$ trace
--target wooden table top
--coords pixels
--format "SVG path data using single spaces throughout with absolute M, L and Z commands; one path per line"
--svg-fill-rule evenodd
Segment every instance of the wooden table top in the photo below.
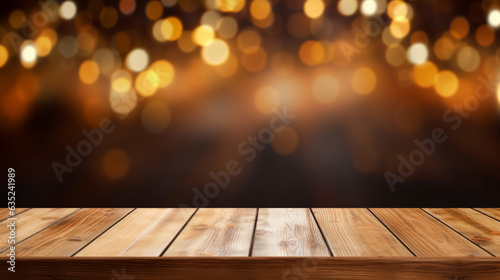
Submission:
M 46 209 L 16 209 L 16 274 L 0 269 L 0 279 L 58 279 L 62 280 L 121 279 L 287 279 L 448 279 L 500 279 L 500 225 L 500 208 L 290 208 L 203 208 L 197 209 L 109 208 L 105 209 L 87 208 L 50 208 Z M 0 213 L 0 238 L 2 246 L 0 259 L 4 263 L 10 249 L 7 243 L 9 233 L 7 211 Z
M 161 209 L 147 208 L 134 209 L 116 208 L 101 209 L 91 208 L 78 209 L 68 208 L 46 208 L 40 209 L 17 209 L 17 240 L 16 253 L 17 257 L 111 257 L 124 256 L 147 257 L 271 257 L 279 256 L 314 257 L 489 257 L 500 256 L 500 208 L 493 208 L 390 208 L 290 208 L 222 208 L 180 209 L 166 208 Z M 7 212 L 2 212 L 0 227 L 1 253 L 8 249 L 7 239 L 9 234 Z

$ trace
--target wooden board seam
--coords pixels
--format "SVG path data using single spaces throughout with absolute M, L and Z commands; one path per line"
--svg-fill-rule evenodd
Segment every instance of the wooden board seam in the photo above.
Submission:
M 372 212 L 370 208 L 365 208 L 386 228 L 386 229 L 409 251 L 414 257 L 418 257 L 417 256 L 413 250 L 406 245 L 389 227 L 374 213 Z
M 481 246 L 474 242 L 466 236 L 461 233 L 450 226 L 433 215 L 422 208 L 420 208 L 421 210 L 429 215 L 436 220 L 452 230 L 457 233 L 464 238 L 473 244 L 480 248 L 493 257 L 495 257 L 496 256 Z
M 180 234 L 185 228 L 192 219 L 197 212 L 198 212 L 199 208 L 197 208 L 176 234 L 170 242 L 166 246 L 162 252 L 160 253 L 159 257 L 163 257 L 163 256 L 171 245 L 172 245 L 177 238 Z
M 136 210 L 138 208 L 134 208 L 133 210 L 129 212 L 119 219 L 105 230 L 99 234 L 94 238 L 88 242 L 83 246 L 71 255 L 71 257 L 73 257 L 90 244 L 95 240 L 98 238 L 110 229 L 121 221 L 126 217 Z

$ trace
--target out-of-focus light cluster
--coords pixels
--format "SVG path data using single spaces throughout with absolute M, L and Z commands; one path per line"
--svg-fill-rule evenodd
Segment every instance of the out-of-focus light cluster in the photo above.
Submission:
M 171 122 L 171 107 L 176 105 L 157 100 L 192 100 L 205 94 L 186 92 L 210 90 L 222 84 L 241 85 L 253 98 L 253 109 L 260 114 L 270 114 L 283 103 L 286 98 L 273 81 L 286 78 L 293 80 L 304 90 L 304 96 L 323 106 L 332 106 L 344 95 L 354 91 L 360 99 L 384 89 L 388 74 L 394 69 L 393 79 L 405 88 L 412 86 L 433 91 L 445 100 L 456 95 L 464 81 L 477 73 L 490 73 L 499 74 L 500 50 L 495 44 L 497 30 L 500 26 L 500 9 L 491 1 L 474 1 L 469 4 L 469 14 L 456 15 L 447 22 L 444 31 L 426 30 L 414 3 L 397 0 L 316 0 L 294 1 L 248 0 L 153 0 L 149 1 L 123 0 L 111 4 L 102 0 L 92 0 L 84 4 L 77 1 L 65 1 L 59 4 L 54 1 L 40 1 L 40 6 L 32 11 L 12 10 L 0 29 L 0 68 L 23 67 L 31 76 L 22 76 L 37 84 L 43 84 L 45 80 L 34 73 L 48 72 L 74 82 L 69 75 L 73 74 L 82 91 L 99 91 L 101 94 L 87 95 L 85 114 L 92 114 L 94 104 L 107 104 L 113 113 L 127 115 L 136 108 L 141 108 L 141 119 L 145 129 L 155 134 L 164 131 Z M 18 109 L 5 114 L 11 120 L 22 119 L 41 86 L 21 90 L 15 81 L 3 100 L 16 105 Z M 279 154 L 288 154 L 296 148 L 298 140 L 295 130 L 290 127 L 280 133 L 276 133 L 272 146 Z M 113 151 L 103 159 L 103 167 L 110 177 L 117 177 L 120 172 L 107 167 L 118 158 L 124 158 L 119 151 Z M 36 27 L 37 32 L 27 37 L 25 33 L 28 23 Z M 378 33 L 374 36 L 357 32 L 369 33 L 367 26 L 374 23 Z M 353 49 L 353 60 L 346 55 L 346 46 Z M 67 65 L 61 74 L 55 65 Z M 38 13 L 44 13 L 46 20 L 41 21 Z M 149 97 L 142 106 L 138 106 L 139 101 Z M 265 82 L 255 83 L 256 76 Z M 364 40 L 363 46 L 355 45 Z

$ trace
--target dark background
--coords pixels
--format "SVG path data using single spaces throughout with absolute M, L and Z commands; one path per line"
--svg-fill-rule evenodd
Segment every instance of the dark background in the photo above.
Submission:
M 193 206 L 194 187 L 202 191 L 204 185 L 212 181 L 208 172 L 222 170 L 230 159 L 241 163 L 242 173 L 231 178 L 231 183 L 214 198 L 210 198 L 207 207 L 498 207 L 500 194 L 500 113 L 494 92 L 455 132 L 442 116 L 452 103 L 459 103 L 474 92 L 459 94 L 453 102 L 446 102 L 430 89 L 422 89 L 414 85 L 404 86 L 397 82 L 398 73 L 411 67 L 407 63 L 396 70 L 383 62 L 383 43 L 375 42 L 356 59 L 355 64 L 369 59 L 379 77 L 375 91 L 368 96 L 360 97 L 346 90 L 332 105 L 318 105 L 311 102 L 288 110 L 297 115 L 290 125 L 297 133 L 299 140 L 296 150 L 288 156 L 279 155 L 268 145 L 249 163 L 237 151 L 238 144 L 267 126 L 272 116 L 258 116 L 251 110 L 253 99 L 246 92 L 246 85 L 260 82 L 267 74 L 246 74 L 241 68 L 238 77 L 246 77 L 246 84 L 236 78 L 226 81 L 200 99 L 170 107 L 173 118 L 167 129 L 159 134 L 149 133 L 142 125 L 140 115 L 142 103 L 123 120 L 111 111 L 107 115 L 116 127 L 71 174 L 64 174 L 64 181 L 59 183 L 51 167 L 53 161 L 64 162 L 67 144 L 74 148 L 83 138 L 82 129 L 95 129 L 82 120 L 80 106 L 60 84 L 78 83 L 68 78 L 76 73 L 79 63 L 75 63 L 74 72 L 42 79 L 54 86 L 44 88 L 21 121 L 13 123 L 3 118 L 0 132 L 2 169 L 16 168 L 16 193 L 17 207 L 177 207 L 181 204 Z M 438 38 L 456 15 L 468 16 L 472 1 L 411 1 L 415 11 L 413 30 L 425 30 L 431 40 Z M 449 137 L 445 143 L 437 145 L 436 150 L 404 183 L 398 184 L 392 193 L 384 177 L 386 170 L 397 173 L 397 155 L 407 156 L 416 147 L 413 141 L 430 137 L 431 130 L 442 127 Z M 114 181 L 102 175 L 100 161 L 106 150 L 117 147 L 126 151 L 130 160 L 129 170 L 123 178 Z M 145 3 L 138 1 L 136 15 L 120 21 L 115 29 L 102 31 L 111 33 L 124 29 L 149 30 L 150 26 L 142 17 Z M 25 71 L 16 60 L 11 58 L 9 67 L 0 68 L 0 90 L 5 93 L 9 87 L 9 83 Z M 11 10 L 18 8 L 29 11 L 36 1 L 8 1 L 0 11 L 4 26 Z M 41 61 L 31 71 L 39 75 L 68 63 L 59 60 Z M 361 163 L 375 156 L 375 167 L 369 172 L 361 172 L 353 165 L 353 158 L 361 154 Z M 479 71 L 459 77 L 477 86 L 476 76 L 490 74 L 483 71 L 483 58 Z M 332 6 L 328 11 L 329 17 L 348 26 L 349 19 L 340 16 Z M 279 39 L 285 42 L 275 48 L 287 48 L 294 44 L 293 38 L 285 32 Z M 398 127 L 397 120 L 420 123 L 415 128 L 405 131 Z M 490 47 L 481 49 L 482 53 L 494 54 L 500 45 L 497 39 Z M 185 16 L 187 29 L 196 26 L 194 15 Z M 278 3 L 274 12 L 285 15 L 291 11 Z M 164 16 L 175 14 L 182 18 L 182 11 L 175 9 L 165 11 Z M 328 65 L 342 77 L 348 71 L 333 65 Z M 174 55 L 168 59 L 181 63 L 188 58 Z M 207 126 L 215 112 L 224 116 Z M 313 70 L 302 68 L 299 76 L 306 77 Z M 176 76 L 186 84 L 196 77 Z M 150 46 L 153 54 L 161 49 L 154 41 Z M 440 68 L 453 67 L 436 61 Z M 60 28 L 61 32 L 71 32 L 70 28 Z M 471 29 L 479 25 L 471 21 Z M 80 1 L 78 5 L 84 7 L 86 2 Z

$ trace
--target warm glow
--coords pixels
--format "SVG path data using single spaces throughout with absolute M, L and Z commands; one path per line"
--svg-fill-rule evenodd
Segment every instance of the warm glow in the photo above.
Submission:
M 59 8 L 59 13 L 60 17 L 66 20 L 70 20 L 71 19 L 76 15 L 77 9 L 76 4 L 72 1 L 66 1 L 62 3 Z
M 389 26 L 391 33 L 395 38 L 399 38 L 399 39 L 403 38 L 407 36 L 410 30 L 410 23 L 408 20 L 404 19 L 405 20 L 394 21 L 393 20 Z
M 337 5 L 338 11 L 343 15 L 348 16 L 352 15 L 356 12 L 358 5 L 357 0 L 340 0 Z
M 377 2 L 374 0 L 363 0 L 360 7 L 361 13 L 366 16 L 370 16 L 374 15 L 377 11 Z
M 366 95 L 370 93 L 375 89 L 377 82 L 377 78 L 374 72 L 369 68 L 365 67 L 361 67 L 356 70 L 352 75 L 351 80 L 351 85 L 355 92 L 361 95 Z
M 457 77 L 453 72 L 446 70 L 439 73 L 435 84 L 434 87 L 437 93 L 443 97 L 449 97 L 455 94 L 458 89 L 459 83 L 459 81 Z
M 497 89 L 496 94 L 498 103 L 500 106 L 500 85 L 496 87 L 498 88 Z
M 250 53 L 254 52 L 259 49 L 261 42 L 261 38 L 259 34 L 255 31 L 251 29 L 248 29 L 243 31 L 238 35 L 237 39 L 237 43 L 238 47 L 242 52 L 246 53 Z
M 147 53 L 144 49 L 134 49 L 127 55 L 126 60 L 126 64 L 129 69 L 135 72 L 139 72 L 145 69 L 147 66 L 149 62 L 149 57 Z
M 271 66 L 274 72 L 279 75 L 285 75 L 289 74 L 292 70 L 294 66 L 294 58 L 290 53 L 286 52 L 278 52 L 273 55 L 273 56 L 271 60 Z
M 418 86 L 423 87 L 430 87 L 432 86 L 436 83 L 438 74 L 438 69 L 435 64 L 429 61 L 427 61 L 422 64 L 413 66 L 412 75 L 413 80 Z
M 469 46 L 465 46 L 459 50 L 458 54 L 456 58 L 459 66 L 462 70 L 467 72 L 471 72 L 477 69 L 480 63 L 480 55 L 478 51 L 474 48 Z
M 178 39 L 181 35 L 183 30 L 183 26 L 181 21 L 176 17 L 167 17 L 163 22 L 162 27 L 162 33 L 165 39 L 169 40 L 170 41 L 174 41 Z M 165 23 L 168 27 L 168 25 L 172 27 L 171 33 L 167 34 L 163 31 L 164 25 Z
M 234 37 L 236 34 L 238 30 L 238 26 L 237 22 L 233 17 L 227 16 L 219 19 L 218 24 L 217 22 L 216 28 L 217 34 L 221 37 L 225 39 L 229 39 Z
M 451 23 L 450 28 L 451 35 L 457 39 L 461 39 L 468 35 L 469 29 L 469 24 L 467 20 L 463 17 L 455 17 Z
M 150 1 L 146 6 L 146 10 L 145 12 L 148 19 L 152 20 L 156 20 L 160 18 L 162 16 L 163 12 L 163 5 L 158 1 Z
M 495 9 L 496 10 L 491 10 L 488 14 L 487 20 L 489 25 L 493 27 L 493 28 L 497 28 L 500 27 L 500 11 Z
M 37 55 L 40 57 L 44 57 L 50 54 L 52 47 L 52 43 L 50 39 L 48 37 L 44 36 L 39 36 L 35 41 L 35 46 L 37 50 Z
M 86 84 L 92 84 L 96 81 L 99 76 L 100 72 L 99 71 L 99 67 L 97 63 L 91 60 L 85 60 L 81 65 L 79 69 L 79 76 L 81 81 Z
M 494 42 L 495 38 L 495 30 L 490 26 L 486 24 L 485 24 L 478 27 L 475 33 L 475 37 L 478 44 L 485 47 L 489 46 Z
M 387 7 L 387 12 L 390 18 L 391 17 L 393 20 L 398 21 L 406 21 L 409 19 L 408 14 L 409 7 L 405 2 L 398 0 L 394 0 L 389 3 Z
M 9 55 L 7 50 L 4 45 L 0 45 L 0 68 L 4 66 L 6 63 L 9 57 Z
M 253 0 L 250 6 L 250 12 L 253 18 L 257 19 L 258 20 L 263 20 L 267 18 L 270 14 L 272 10 L 271 5 L 268 0 Z
M 302 62 L 307 65 L 315 65 L 320 63 L 324 60 L 325 56 L 325 51 L 323 46 L 320 42 L 311 40 L 304 42 L 301 46 L 299 52 L 299 56 Z
M 319 102 L 324 104 L 328 104 L 335 100 L 335 99 L 339 93 L 339 85 L 337 81 L 333 76 L 329 75 L 321 75 L 315 79 L 313 84 L 312 91 L 314 98 Z
M 190 31 L 184 31 L 180 37 L 177 41 L 178 46 L 180 50 L 186 53 L 192 52 L 196 47 L 196 44 L 193 42 L 192 37 L 192 32 Z
M 455 49 L 455 45 L 454 44 L 449 38 L 445 37 L 442 37 L 436 41 L 434 45 L 434 53 L 438 59 L 443 60 L 447 60 L 451 58 L 453 54 Z
M 260 112 L 264 114 L 271 114 L 279 106 L 280 102 L 280 98 L 279 94 L 275 88 L 267 86 L 260 89 L 255 93 L 254 98 L 254 102 L 256 109 Z
M 197 45 L 204 46 L 208 44 L 213 41 L 215 37 L 215 33 L 213 28 L 207 25 L 200 25 L 192 32 L 193 40 Z
M 230 53 L 228 58 L 224 63 L 220 65 L 214 66 L 214 69 L 217 74 L 222 77 L 230 77 L 234 75 L 237 71 L 239 67 L 238 59 L 232 54 L 231 55 Z
M 306 0 L 304 3 L 304 13 L 310 18 L 316 18 L 320 17 L 323 14 L 325 7 L 323 0 Z
M 427 46 L 421 43 L 417 43 L 410 46 L 407 52 L 407 57 L 409 62 L 416 65 L 421 64 L 427 61 L 428 55 L 428 51 Z
M 34 66 L 36 64 L 37 58 L 37 53 L 36 48 L 32 41 L 26 41 L 21 45 L 21 50 L 20 57 L 22 65 L 26 68 L 30 68 Z
M 145 96 L 145 97 L 153 95 L 157 90 L 159 86 L 160 82 L 159 78 L 155 71 L 151 70 L 147 70 L 142 72 L 137 76 L 135 83 L 135 89 L 141 96 Z
M 406 51 L 404 47 L 398 44 L 393 44 L 395 45 L 392 45 L 386 49 L 385 57 L 388 63 L 393 66 L 399 66 L 403 64 L 405 62 L 406 58 Z
M 211 65 L 219 65 L 223 63 L 228 59 L 229 55 L 229 48 L 227 44 L 227 43 L 222 40 L 218 39 L 215 39 L 208 44 L 203 47 L 202 52 L 202 57 L 205 62 Z
M 174 78 L 175 74 L 174 66 L 168 61 L 164 60 L 159 60 L 155 62 L 148 68 L 155 73 L 158 79 L 158 87 L 161 88 L 168 87 L 166 86 L 170 85 Z
M 129 91 L 131 87 L 131 81 L 125 77 L 121 77 L 114 79 L 112 82 L 112 89 L 120 93 L 123 93 Z
M 261 70 L 266 66 L 267 62 L 267 54 L 265 50 L 259 47 L 256 51 L 249 53 L 243 53 L 241 56 L 241 63 L 245 69 L 251 72 L 257 72 Z
M 223 12 L 230 12 L 235 13 L 241 11 L 245 6 L 245 0 L 215 0 L 216 5 L 217 9 L 218 9 Z
M 106 7 L 101 10 L 99 19 L 102 26 L 106 28 L 113 28 L 116 24 L 118 20 L 119 15 L 115 8 L 111 7 Z

